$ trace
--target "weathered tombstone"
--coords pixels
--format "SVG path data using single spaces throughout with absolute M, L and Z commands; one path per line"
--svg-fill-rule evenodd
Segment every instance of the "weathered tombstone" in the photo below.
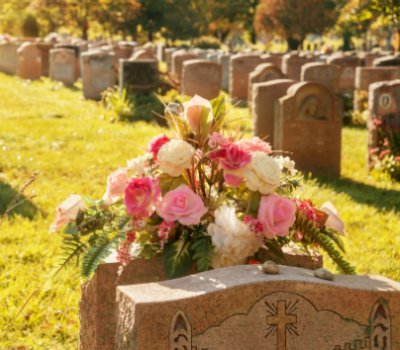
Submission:
M 355 78 L 356 91 L 354 95 L 354 100 L 353 107 L 355 111 L 363 111 L 369 108 L 364 107 L 368 102 L 368 90 L 370 85 L 376 82 L 383 81 L 388 81 L 398 79 L 400 78 L 400 67 L 387 67 L 358 67 L 356 70 L 356 80 Z
M 80 58 L 82 46 L 81 45 L 69 44 L 58 44 L 54 47 L 57 48 L 63 48 L 73 50 L 75 54 L 76 60 L 75 73 L 76 79 L 79 79 L 81 76 L 81 69 Z
M 382 57 L 382 54 L 375 52 L 361 52 L 363 53 L 359 53 L 358 57 L 359 56 L 363 62 L 363 66 L 368 67 L 372 67 L 373 65 L 374 60 L 379 58 Z
M 22 78 L 31 80 L 40 79 L 42 72 L 42 62 L 41 53 L 36 44 L 31 43 L 26 43 L 22 44 L 17 51 L 18 58 L 17 71 L 17 75 Z
M 218 63 L 221 65 L 222 69 L 222 75 L 221 86 L 222 90 L 226 91 L 227 92 L 229 91 L 229 87 L 230 67 L 230 59 L 231 55 L 227 53 L 220 53 L 218 59 Z
M 119 63 L 120 59 L 128 59 L 132 56 L 134 49 L 134 47 L 125 42 L 120 42 L 118 43 L 113 45 L 114 59 L 114 63 L 116 71 L 118 71 L 119 67 Z
M 19 44 L 12 42 L 6 42 L 4 43 L 0 43 L 0 72 L 2 72 L 8 74 L 15 75 L 17 71 L 17 65 L 18 59 L 17 52 L 19 45 Z
M 301 81 L 314 81 L 322 83 L 330 87 L 334 92 L 338 92 L 338 87 L 340 72 L 340 67 L 332 64 L 318 63 L 308 63 L 302 66 L 301 75 Z
M 180 50 L 175 52 L 172 55 L 172 74 L 175 79 L 180 82 L 182 77 L 182 72 L 183 62 L 190 60 L 197 59 L 198 57 L 196 54 L 183 51 Z
M 261 63 L 250 73 L 249 78 L 248 106 L 251 113 L 252 110 L 252 94 L 253 84 L 257 83 L 266 82 L 271 80 L 280 79 L 284 78 L 284 76 L 280 69 L 274 65 L 269 63 Z
M 384 142 L 383 137 L 377 129 L 376 124 L 380 124 L 382 128 L 391 130 L 395 136 L 397 134 L 400 138 L 400 80 L 392 80 L 394 81 L 372 83 L 369 88 L 369 105 L 368 134 L 368 149 L 367 156 L 369 167 L 371 167 L 371 150 L 376 148 L 381 149 Z
M 389 56 L 383 56 L 385 57 L 376 58 L 373 62 L 373 66 L 377 67 L 392 66 L 400 66 L 400 56 L 398 55 L 391 55 Z
M 342 115 L 343 107 L 341 102 L 326 85 L 314 82 L 302 82 L 294 85 L 289 88 L 286 96 L 280 99 L 280 114 L 276 116 L 274 138 L 275 149 L 293 152 L 292 158 L 296 163 L 296 167 L 303 171 L 323 175 L 340 176 Z
M 209 52 L 206 57 L 207 60 L 215 63 L 218 63 L 219 52 L 217 51 L 211 51 L 213 52 Z
M 323 350 L 400 349 L 400 284 L 380 276 L 335 276 L 334 282 L 318 279 L 308 270 L 280 266 L 280 274 L 274 275 L 264 274 L 260 265 L 249 265 L 219 269 L 170 281 L 118 287 L 117 295 L 118 307 L 117 350 L 139 350 L 146 349 L 169 350 L 253 350 L 257 349 L 276 350 Z
M 101 51 L 90 51 L 81 54 L 82 75 L 83 89 L 83 94 L 85 98 L 99 100 L 101 97 L 102 92 L 115 85 L 115 72 L 113 64 L 114 54 Z
M 159 81 L 159 77 L 158 64 L 156 60 L 152 59 L 125 60 L 121 59 L 120 61 L 119 78 L 119 86 L 120 90 L 125 88 L 128 93 L 147 93 L 153 91 L 157 88 Z
M 357 67 L 361 66 L 361 59 L 356 56 L 347 56 L 335 54 L 331 56 L 327 59 L 327 64 L 334 64 L 340 66 L 339 90 L 342 92 L 353 92 L 355 85 L 355 71 Z
M 313 60 L 315 59 L 304 55 L 301 55 L 297 53 L 286 53 L 282 58 L 282 71 L 289 79 L 300 80 L 301 76 L 301 69 L 302 65 L 315 61 Z
M 183 61 L 181 88 L 181 93 L 184 95 L 191 96 L 198 95 L 209 100 L 219 97 L 221 85 L 221 73 L 222 75 L 221 64 L 199 59 L 194 60 L 188 60 L 184 62 Z
M 169 72 L 171 71 L 172 63 L 172 55 L 176 50 L 176 48 L 166 48 L 165 51 L 165 60 L 167 64 L 167 71 Z
M 262 83 L 255 83 L 253 86 L 252 97 L 253 95 L 252 108 L 254 131 L 254 135 L 266 140 L 270 143 L 274 145 L 274 132 L 275 114 L 280 113 L 279 102 L 280 98 L 286 95 L 287 89 L 297 81 L 286 79 L 280 79 L 278 80 L 274 80 Z
M 259 54 L 238 54 L 230 57 L 230 68 L 229 91 L 231 98 L 235 101 L 247 101 L 248 97 L 249 81 L 249 76 L 252 71 L 261 63 L 261 59 Z
M 38 41 L 37 46 L 41 53 L 42 61 L 42 75 L 45 76 L 49 76 L 49 59 L 50 51 L 54 46 L 54 44 L 52 43 L 43 42 L 39 42 Z
M 164 44 L 161 43 L 156 45 L 156 59 L 160 62 L 166 61 L 165 60 L 165 51 L 166 47 L 165 44 Z
M 49 75 L 51 80 L 59 81 L 67 85 L 73 85 L 76 81 L 76 74 L 75 70 L 76 64 L 76 56 L 74 51 L 70 49 L 60 48 L 50 50 L 50 70 Z

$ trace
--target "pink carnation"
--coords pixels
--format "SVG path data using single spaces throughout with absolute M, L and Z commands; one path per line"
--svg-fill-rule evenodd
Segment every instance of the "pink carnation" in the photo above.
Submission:
M 220 146 L 221 147 L 225 147 L 229 145 L 230 143 L 230 141 L 225 137 L 221 134 L 217 132 L 213 132 L 209 139 L 208 143 L 210 148 L 215 148 Z
M 207 211 L 200 197 L 196 194 L 186 185 L 182 185 L 166 194 L 157 207 L 157 211 L 158 215 L 168 222 L 173 222 L 177 221 L 184 225 L 195 225 L 200 223 L 201 218 Z
M 148 151 L 152 153 L 155 161 L 157 160 L 157 156 L 160 149 L 164 144 L 170 141 L 170 138 L 163 134 L 164 135 L 160 135 L 152 139 L 152 140 L 150 143 Z
M 252 139 L 244 139 L 238 142 L 238 143 L 244 151 L 251 153 L 258 151 L 260 151 L 264 152 L 268 154 L 272 153 L 272 149 L 270 144 L 264 141 L 257 137 L 253 137 Z
M 218 160 L 221 167 L 225 170 L 237 170 L 247 165 L 251 160 L 251 155 L 246 151 L 241 148 L 239 144 L 232 143 L 225 147 L 221 148 L 214 151 L 210 152 L 209 157 L 212 160 Z
M 272 195 L 262 197 L 258 213 L 258 220 L 263 226 L 265 236 L 270 239 L 276 236 L 288 236 L 290 227 L 294 224 L 296 211 L 297 208 L 295 202 L 289 199 L 272 194 Z
M 158 180 L 147 177 L 142 177 L 138 178 L 132 178 L 127 186 L 125 190 L 125 197 L 124 202 L 128 213 L 132 216 L 138 218 L 142 218 L 149 217 L 154 211 L 156 205 L 159 201 L 161 193 L 159 185 Z
M 106 193 L 104 194 L 103 199 L 106 204 L 112 204 L 116 202 L 124 193 L 129 180 L 129 178 L 126 169 L 120 168 L 108 176 Z

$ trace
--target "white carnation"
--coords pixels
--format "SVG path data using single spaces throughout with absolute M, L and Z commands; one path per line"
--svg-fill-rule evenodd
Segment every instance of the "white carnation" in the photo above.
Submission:
M 212 264 L 213 268 L 217 268 L 227 266 L 243 264 L 248 257 L 256 253 L 260 246 L 259 242 L 254 233 L 251 232 L 248 226 L 238 219 L 235 212 L 235 208 L 224 205 L 215 211 L 215 223 L 211 223 L 208 225 L 207 232 L 211 237 L 215 252 L 215 255 Z
M 159 164 L 160 169 L 164 172 L 174 177 L 180 176 L 184 169 L 190 168 L 192 163 L 192 158 L 195 151 L 193 147 L 188 143 L 184 141 L 180 140 L 171 140 L 163 145 L 160 149 L 158 153 L 157 157 Z
M 152 156 L 149 152 L 144 155 L 127 161 L 127 167 L 129 171 L 133 173 L 133 175 L 142 175 L 145 173 L 145 169 L 149 166 L 149 160 L 150 160 Z
M 281 171 L 282 170 L 286 169 L 292 176 L 296 174 L 297 172 L 297 170 L 295 168 L 295 162 L 288 157 L 279 156 L 274 158 L 278 163 L 280 167 Z
M 282 173 L 279 165 L 277 161 L 263 152 L 259 151 L 253 153 L 251 162 L 245 173 L 246 186 L 253 191 L 259 191 L 261 194 L 266 195 L 271 193 L 278 187 L 280 183 L 281 173 Z

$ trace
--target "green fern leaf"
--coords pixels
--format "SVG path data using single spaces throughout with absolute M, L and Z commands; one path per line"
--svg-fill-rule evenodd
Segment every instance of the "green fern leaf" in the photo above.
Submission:
M 165 269 L 169 278 L 175 278 L 183 276 L 190 268 L 192 266 L 192 262 L 191 245 L 189 240 L 182 237 L 180 239 L 172 243 L 166 244 L 163 251 L 163 261 Z
M 90 248 L 85 255 L 82 262 L 81 269 L 81 274 L 83 278 L 87 279 L 92 276 L 102 261 L 110 254 L 111 250 L 114 246 L 116 240 L 111 240 L 106 237 L 100 236 L 95 245 Z
M 192 248 L 194 254 L 192 259 L 196 261 L 196 265 L 199 272 L 206 271 L 211 267 L 213 259 L 215 254 L 211 239 L 210 237 L 206 236 L 200 238 L 193 243 Z

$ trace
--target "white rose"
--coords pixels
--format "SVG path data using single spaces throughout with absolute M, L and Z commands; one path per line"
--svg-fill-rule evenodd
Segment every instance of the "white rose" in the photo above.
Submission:
M 159 164 L 160 169 L 164 172 L 171 176 L 176 177 L 181 175 L 184 169 L 190 168 L 192 163 L 192 158 L 195 151 L 193 147 L 188 143 L 184 141 L 180 140 L 171 140 L 163 145 L 160 149 L 158 153 L 157 157 Z
M 235 212 L 235 208 L 224 205 L 215 211 L 215 223 L 211 223 L 208 225 L 207 232 L 211 237 L 214 248 L 215 254 L 212 264 L 213 268 L 217 268 L 227 266 L 243 264 L 248 257 L 256 253 L 260 246 L 260 244 L 254 233 L 251 232 L 248 226 L 238 219 Z
M 79 210 L 84 210 L 85 206 L 80 195 L 70 195 L 67 199 L 60 204 L 56 209 L 56 212 L 54 220 L 50 228 L 50 233 L 54 232 L 58 230 L 70 222 L 74 221 L 76 218 Z
M 149 166 L 149 161 L 152 157 L 151 153 L 147 153 L 144 155 L 127 161 L 127 167 L 130 172 L 134 175 L 138 175 L 136 176 L 142 175 L 145 173 L 145 169 Z
M 282 170 L 286 169 L 292 176 L 296 174 L 297 172 L 297 170 L 295 168 L 295 162 L 288 157 L 279 156 L 274 158 L 278 163 L 280 167 L 281 171 Z
M 253 153 L 251 162 L 245 173 L 246 186 L 253 191 L 258 191 L 264 195 L 270 194 L 272 192 L 278 187 L 280 183 L 281 171 L 280 167 L 277 161 L 263 152 L 258 151 Z

